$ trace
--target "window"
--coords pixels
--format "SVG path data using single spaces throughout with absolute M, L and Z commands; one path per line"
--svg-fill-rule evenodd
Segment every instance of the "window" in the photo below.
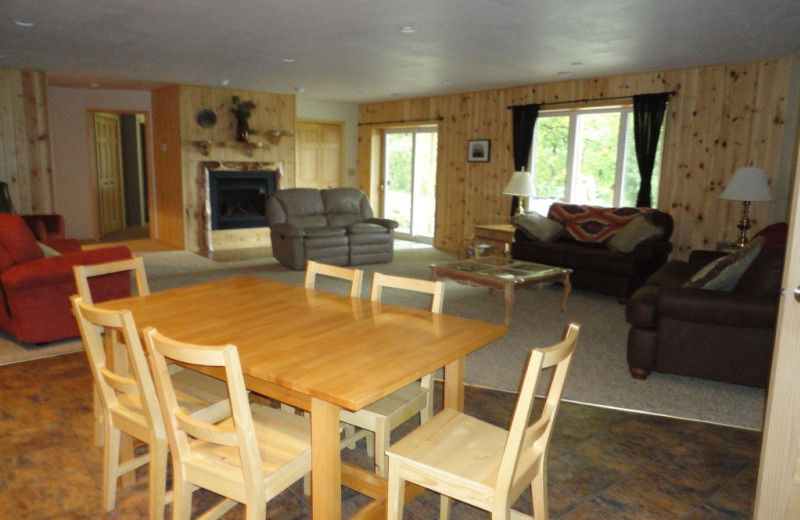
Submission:
M 555 201 L 602 206 L 635 206 L 640 182 L 633 135 L 633 107 L 615 107 L 611 108 L 542 112 L 539 116 L 535 127 L 532 154 L 533 161 L 532 170 L 536 192 L 528 207 L 542 214 L 546 214 L 551 203 Z M 661 152 L 664 132 L 662 128 L 652 179 L 652 201 L 657 201 L 660 174 Z

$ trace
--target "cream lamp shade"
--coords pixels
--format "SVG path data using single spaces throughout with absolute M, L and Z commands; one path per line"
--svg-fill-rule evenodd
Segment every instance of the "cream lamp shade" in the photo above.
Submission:
M 721 195 L 721 199 L 743 202 L 743 214 L 737 226 L 741 233 L 738 239 L 732 245 L 742 248 L 748 241 L 747 232 L 752 225 L 749 215 L 749 207 L 752 202 L 764 202 L 773 200 L 773 195 L 768 183 L 766 175 L 763 169 L 756 167 L 740 167 L 735 173 L 733 178 Z
M 740 201 L 760 202 L 773 200 L 773 195 L 769 186 L 765 172 L 763 169 L 756 167 L 741 167 L 736 172 L 733 178 L 720 197 L 722 199 Z
M 519 204 L 514 216 L 517 216 L 524 213 L 524 197 L 534 196 L 535 192 L 535 189 L 532 177 L 530 172 L 522 171 L 515 171 L 505 188 L 503 194 L 512 195 L 520 197 Z

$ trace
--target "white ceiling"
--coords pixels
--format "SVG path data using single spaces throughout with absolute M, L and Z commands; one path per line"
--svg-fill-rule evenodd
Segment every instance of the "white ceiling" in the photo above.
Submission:
M 45 70 L 54 85 L 89 86 L 93 81 L 103 88 L 146 88 L 169 83 L 218 86 L 281 93 L 297 93 L 310 99 L 359 103 L 592 77 L 786 57 L 800 51 L 800 0 L 0 0 L 0 67 Z M 13 20 L 36 22 L 35 27 L 20 27 Z M 417 31 L 406 35 L 399 29 L 410 26 Z

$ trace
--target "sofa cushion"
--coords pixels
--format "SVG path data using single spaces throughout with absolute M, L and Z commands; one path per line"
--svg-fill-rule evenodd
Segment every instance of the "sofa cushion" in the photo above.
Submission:
M 727 255 L 713 261 L 696 273 L 684 286 L 689 287 L 714 290 L 731 291 L 737 286 L 741 277 L 760 252 L 764 239 L 760 237 L 751 241 L 744 247 Z
M 389 231 L 387 228 L 378 224 L 363 222 L 357 222 L 352 224 L 347 227 L 347 232 L 351 234 L 378 233 L 383 235 L 387 235 Z
M 373 216 L 372 211 L 366 196 L 362 191 L 356 188 L 349 188 L 345 187 L 322 190 L 321 195 L 325 208 L 325 212 L 330 226 L 347 227 L 356 222 L 361 222 Z
M 584 243 L 601 243 L 609 239 L 618 232 L 633 219 L 641 214 L 654 211 L 650 208 L 616 207 L 604 207 L 558 203 L 552 203 L 547 216 L 564 224 L 566 234 L 576 241 Z
M 532 240 L 543 242 L 548 242 L 553 240 L 560 235 L 564 228 L 563 224 L 553 219 L 548 218 L 535 212 L 532 212 L 513 218 L 511 222 L 516 228 L 521 230 Z
M 18 264 L 38 259 L 44 256 L 42 251 L 39 247 L 35 237 L 30 229 L 22 218 L 18 216 L 9 214 L 0 214 L 0 244 L 4 247 L 15 264 Z
M 321 227 L 313 227 L 305 228 L 304 230 L 306 238 L 313 239 L 321 238 L 325 237 L 342 236 L 346 235 L 346 229 L 338 227 L 333 227 L 323 226 Z
M 756 297 L 769 297 L 773 298 L 779 295 L 781 289 L 786 248 L 785 245 L 775 245 L 769 248 L 762 248 L 761 252 L 742 276 L 736 288 L 737 291 L 742 291 Z
M 634 218 L 626 225 L 609 239 L 607 245 L 610 250 L 622 253 L 630 253 L 639 244 L 647 240 L 664 235 L 664 230 L 658 226 L 652 223 L 647 214 L 640 214 Z

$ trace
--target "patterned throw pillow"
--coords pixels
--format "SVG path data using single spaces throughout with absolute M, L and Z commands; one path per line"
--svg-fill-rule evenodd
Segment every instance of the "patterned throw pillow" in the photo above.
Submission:
M 764 237 L 757 237 L 738 250 L 717 259 L 708 264 L 698 271 L 684 286 L 689 287 L 713 290 L 732 291 L 737 285 L 742 276 L 756 258 L 760 252 L 764 241 Z
M 607 243 L 607 247 L 613 251 L 621 253 L 631 253 L 639 243 L 659 236 L 663 236 L 664 230 L 660 227 L 652 223 L 649 217 L 645 214 L 641 214 L 633 219 L 611 238 Z
M 563 231 L 564 227 L 561 223 L 543 216 L 535 212 L 532 212 L 513 218 L 511 222 L 517 228 L 522 230 L 531 240 L 543 242 L 548 242 L 554 240 Z

